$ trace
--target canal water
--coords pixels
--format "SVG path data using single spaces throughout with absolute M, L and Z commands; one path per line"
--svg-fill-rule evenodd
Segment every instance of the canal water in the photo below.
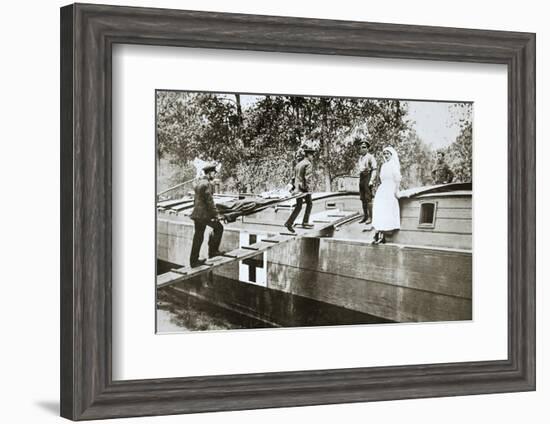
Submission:
M 167 287 L 157 291 L 157 332 L 171 332 L 217 330 L 274 327 L 266 323 L 217 305 L 205 299 L 180 289 Z M 157 260 L 157 276 L 180 266 L 165 261 Z M 201 284 L 198 280 L 194 284 Z
M 211 274 L 206 279 L 205 274 L 196 278 L 188 279 L 183 283 L 157 290 L 157 333 L 163 333 L 236 329 L 247 329 L 338 325 L 383 323 L 390 322 L 381 318 L 277 290 L 268 289 L 264 270 L 267 266 L 265 258 L 260 256 L 241 265 L 237 278 L 233 279 Z M 157 276 L 180 266 L 158 260 L 157 265 Z

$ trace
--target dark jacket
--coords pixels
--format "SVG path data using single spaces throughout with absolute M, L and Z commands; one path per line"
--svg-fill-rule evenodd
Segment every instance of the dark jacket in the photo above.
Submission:
M 452 183 L 454 176 L 452 172 L 448 166 L 444 161 L 438 161 L 435 167 L 432 171 L 432 178 L 434 184 L 441 184 Z
M 295 170 L 295 176 L 294 180 L 295 190 L 302 192 L 309 192 L 311 187 L 310 187 L 312 171 L 312 165 L 309 159 L 305 158 L 296 165 Z
M 194 188 L 195 193 L 194 200 L 194 208 L 190 217 L 193 219 L 208 221 L 214 218 L 218 215 L 218 212 L 213 199 L 213 188 L 211 184 L 207 179 L 203 177 L 197 183 Z

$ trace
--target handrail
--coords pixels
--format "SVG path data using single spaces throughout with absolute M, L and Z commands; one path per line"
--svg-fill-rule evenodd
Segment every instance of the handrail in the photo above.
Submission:
M 178 188 L 182 186 L 193 182 L 197 178 L 193 178 L 193 179 L 188 180 L 178 184 L 163 191 L 159 193 L 157 193 L 157 196 L 160 196 Z

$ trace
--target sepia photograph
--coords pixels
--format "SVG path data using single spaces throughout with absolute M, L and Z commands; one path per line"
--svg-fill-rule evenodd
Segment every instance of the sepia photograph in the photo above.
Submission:
M 201 331 L 427 322 L 472 321 L 472 207 L 473 103 L 468 101 L 309 96 L 288 94 L 200 92 L 158 89 L 155 93 L 156 145 L 156 334 Z

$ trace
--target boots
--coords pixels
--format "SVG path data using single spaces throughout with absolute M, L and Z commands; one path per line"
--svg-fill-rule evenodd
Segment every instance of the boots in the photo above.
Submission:
M 364 214 L 363 218 L 359 221 L 359 224 L 363 224 L 363 223 L 367 224 L 367 225 L 371 223 L 372 221 L 369 215 L 365 214 Z

